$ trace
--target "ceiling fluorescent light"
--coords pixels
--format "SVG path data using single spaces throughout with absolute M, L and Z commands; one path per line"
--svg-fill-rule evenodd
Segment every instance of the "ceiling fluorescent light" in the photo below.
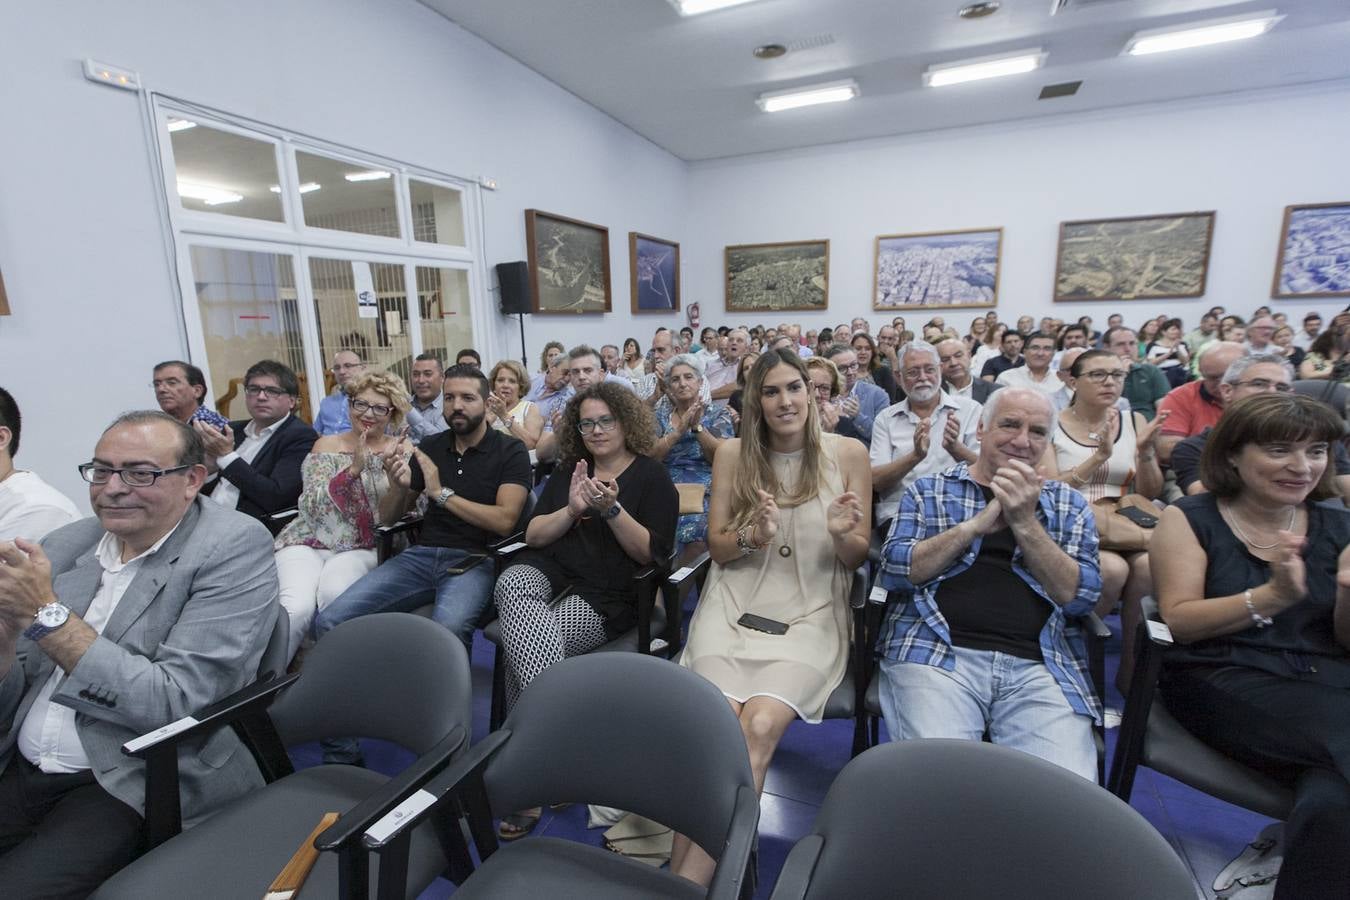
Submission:
M 1241 16 L 1190 24 L 1182 28 L 1153 29 L 1136 33 L 1127 43 L 1124 51 L 1125 55 L 1142 55 L 1186 49 L 1257 37 L 1269 31 L 1285 17 L 1272 10 Z
M 360 182 L 386 179 L 391 177 L 391 173 L 383 170 L 370 170 L 348 173 L 344 175 L 345 180 L 352 182 Z
M 168 133 L 175 133 L 197 127 L 196 122 L 180 118 L 172 117 L 168 117 L 166 124 Z
M 301 194 L 312 192 L 321 188 L 320 183 L 311 182 L 300 184 L 298 189 Z M 281 194 L 281 189 L 279 185 L 273 185 L 269 187 L 269 191 L 275 194 Z
M 669 0 L 672 6 L 678 11 L 681 16 L 689 16 L 716 11 L 734 6 L 745 4 L 754 0 Z
M 210 206 L 239 202 L 244 198 L 241 194 L 221 188 L 214 187 L 186 182 L 179 180 L 176 186 L 180 197 L 199 200 Z
M 1038 48 L 1012 54 L 987 57 L 930 66 L 923 74 L 923 83 L 930 87 L 938 87 L 991 78 L 1027 73 L 1041 68 L 1047 56 Z
M 756 98 L 756 103 L 762 111 L 772 113 L 807 106 L 851 100 L 859 96 L 860 92 L 856 80 L 847 80 L 763 94 Z

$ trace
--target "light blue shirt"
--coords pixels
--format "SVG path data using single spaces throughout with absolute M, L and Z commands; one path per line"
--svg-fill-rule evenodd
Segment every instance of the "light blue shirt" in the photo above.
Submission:
M 440 401 L 437 397 L 429 404 L 425 406 L 419 406 L 418 401 L 413 396 L 406 418 L 409 429 L 409 434 L 414 444 L 419 444 L 423 439 L 444 431 L 449 427 L 444 418 Z
M 343 390 L 339 389 L 322 400 L 319 407 L 319 412 L 314 422 L 314 429 L 321 435 L 332 435 L 346 432 L 351 430 L 348 407 L 348 398 Z
M 858 380 L 850 394 L 859 401 L 859 411 L 853 418 L 854 427 L 870 446 L 875 418 L 890 405 L 890 399 L 885 390 L 874 384 Z

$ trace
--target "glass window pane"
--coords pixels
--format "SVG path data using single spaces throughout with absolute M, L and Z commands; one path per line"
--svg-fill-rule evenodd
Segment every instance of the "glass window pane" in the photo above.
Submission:
M 285 221 L 280 195 L 273 190 L 278 184 L 275 148 L 271 143 L 224 131 L 177 116 L 167 116 L 166 121 L 173 152 L 177 192 L 184 209 L 279 222 Z
M 417 241 L 455 246 L 465 246 L 462 201 L 462 195 L 460 191 L 416 180 L 411 178 L 409 182 L 411 198 L 414 239 Z
M 395 198 L 395 178 L 391 172 L 367 167 L 297 150 L 296 156 L 305 224 L 309 226 L 379 236 L 397 238 L 401 236 Z
M 290 366 L 301 380 L 301 417 L 310 419 L 306 394 L 302 342 L 295 287 L 293 261 L 290 255 L 193 246 L 189 249 L 211 379 L 210 396 L 217 408 L 231 419 L 247 418 L 241 381 L 247 369 L 258 360 L 273 359 Z
M 408 329 L 408 311 L 403 265 L 331 259 L 311 258 L 309 263 L 324 366 L 331 365 L 333 354 L 344 349 L 356 351 L 368 365 L 393 372 L 408 382 L 411 364 L 411 341 Z M 327 386 L 330 392 L 334 386 L 329 373 Z
M 460 349 L 474 347 L 470 308 L 468 274 L 466 270 L 440 267 L 418 266 L 416 270 L 417 286 L 420 304 L 423 351 L 437 354 L 444 364 L 453 364 L 455 355 Z

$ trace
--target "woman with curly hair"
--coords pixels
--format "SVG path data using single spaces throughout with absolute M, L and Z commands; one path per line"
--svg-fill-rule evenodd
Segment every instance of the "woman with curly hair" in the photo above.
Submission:
M 276 537 L 275 544 L 281 603 L 289 615 L 288 659 L 296 653 L 317 611 L 324 608 L 355 581 L 376 567 L 375 529 L 379 522 L 379 501 L 390 489 L 382 459 L 399 449 L 398 428 L 410 407 L 407 388 L 398 376 L 388 372 L 367 372 L 344 384 L 352 430 L 319 438 L 302 465 L 303 485 L 296 518 Z
M 651 410 L 631 391 L 616 383 L 600 383 L 582 390 L 568 403 L 558 434 L 560 463 L 547 482 L 525 532 L 528 548 L 498 578 L 494 594 L 501 625 L 508 707 L 543 669 L 567 657 L 583 654 L 635 627 L 637 619 L 631 580 L 640 568 L 654 561 L 668 559 L 673 549 L 679 496 L 664 466 L 650 457 L 656 438 Z M 505 816 L 498 833 L 506 841 L 523 836 L 538 822 L 538 809 Z M 558 603 L 550 602 L 567 585 L 574 589 Z

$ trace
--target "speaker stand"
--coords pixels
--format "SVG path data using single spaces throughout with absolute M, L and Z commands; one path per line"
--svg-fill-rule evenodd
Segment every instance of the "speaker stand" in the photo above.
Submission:
M 523 314 L 518 314 L 522 354 L 521 360 L 528 373 L 529 370 L 529 361 L 527 357 L 524 327 L 523 322 Z

